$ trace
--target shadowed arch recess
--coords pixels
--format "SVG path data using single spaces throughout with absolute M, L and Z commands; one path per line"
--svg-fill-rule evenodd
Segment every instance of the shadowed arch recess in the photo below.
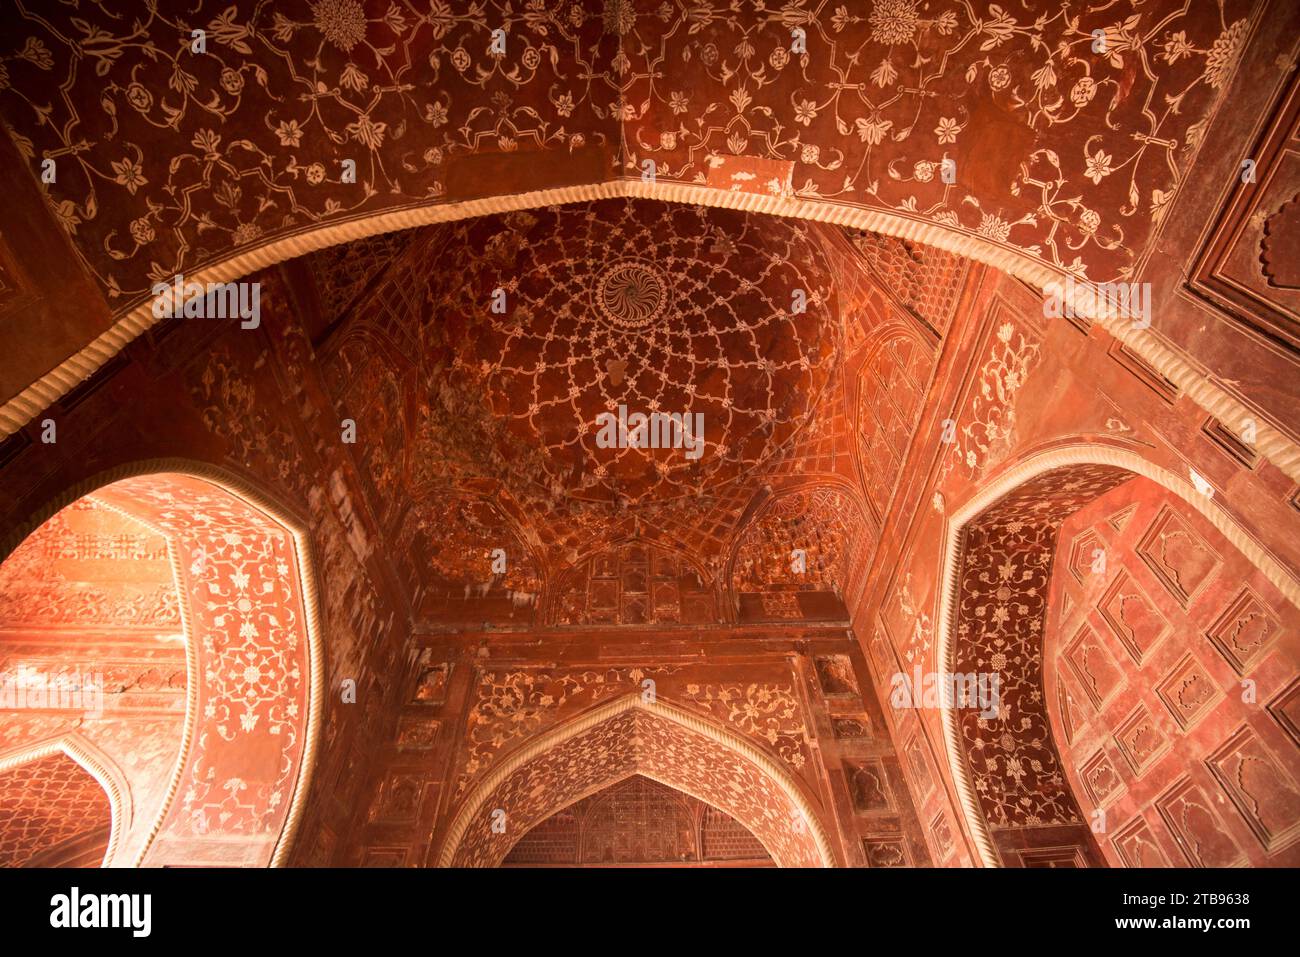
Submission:
M 779 866 L 818 867 L 837 865 L 824 828 L 801 788 L 776 764 L 752 746 L 695 715 L 661 700 L 648 701 L 634 694 L 603 705 L 534 741 L 508 759 L 466 797 L 447 832 L 436 860 L 439 866 L 498 866 L 521 835 L 553 813 L 636 773 L 694 797 L 725 812 L 750 831 Z
M 755 866 L 767 866 L 773 863 L 760 842 L 733 818 L 712 806 L 641 775 L 633 775 L 554 813 L 518 839 L 501 866 Z

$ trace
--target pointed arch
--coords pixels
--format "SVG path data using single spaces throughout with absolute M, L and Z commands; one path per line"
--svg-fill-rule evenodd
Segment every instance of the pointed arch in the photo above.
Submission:
M 759 504 L 741 527 L 734 533 L 723 568 L 722 581 L 726 610 L 734 617 L 739 611 L 741 589 L 737 578 L 741 574 L 743 554 L 760 548 L 759 535 L 763 523 L 770 520 L 782 523 L 787 520 L 774 515 L 775 511 L 789 505 L 792 499 L 826 493 L 839 497 L 847 508 L 832 508 L 822 527 L 834 528 L 838 522 L 843 524 L 842 540 L 835 542 L 840 554 L 833 556 L 838 567 L 823 570 L 833 577 L 844 601 L 854 591 L 855 569 L 860 572 L 874 547 L 878 528 L 863 498 L 861 489 L 852 482 L 838 475 L 820 475 L 776 491 Z M 783 552 L 779 559 L 783 563 L 790 560 Z M 835 503 L 821 502 L 826 509 Z M 803 514 L 812 514 L 811 508 L 806 508 Z
M 959 648 L 973 640 L 962 632 L 963 553 L 968 533 L 983 517 L 1045 477 L 1058 476 L 1079 486 L 1082 490 L 1060 504 L 1060 511 L 1071 511 L 1131 477 L 1142 475 L 1170 491 L 1199 512 L 1270 581 L 1288 601 L 1300 608 L 1300 582 L 1239 525 L 1227 510 L 1179 476 L 1131 451 L 1107 445 L 1069 445 L 1032 455 L 1005 471 L 947 517 L 942 558 L 940 611 L 936 647 L 937 669 L 943 673 L 961 672 Z M 999 867 L 999 860 L 980 798 L 977 776 L 963 746 L 960 710 L 946 703 L 940 710 L 948 770 L 957 793 L 963 819 L 983 866 Z
M 114 866 L 123 835 L 131 829 L 133 812 L 129 786 L 123 772 L 111 758 L 75 730 L 53 739 L 22 746 L 0 755 L 0 775 L 55 755 L 64 755 L 92 777 L 103 790 L 109 807 L 111 824 L 106 847 L 100 866 L 105 868 Z
M 632 693 L 582 714 L 526 744 L 506 759 L 465 796 L 445 835 L 437 856 L 437 866 L 496 866 L 520 836 L 552 813 L 637 773 L 690 795 L 729 814 L 752 832 L 780 866 L 829 867 L 837 865 L 826 831 L 813 804 L 798 783 L 773 760 L 751 744 L 698 715 L 663 700 Z
M 436 202 L 316 226 L 239 251 L 186 277 L 201 284 L 232 281 L 278 263 L 339 244 L 398 230 L 486 215 L 612 198 L 640 198 L 747 211 L 847 226 L 925 244 L 995 267 L 1045 293 L 1065 297 L 1073 312 L 1092 319 L 1172 382 L 1186 395 L 1237 434 L 1249 426 L 1256 430 L 1255 447 L 1289 477 L 1300 482 L 1300 447 L 1290 436 L 1262 422 L 1242 403 L 1185 360 L 1150 329 L 1138 329 L 1085 284 L 1074 284 L 1065 270 L 1050 265 L 1013 246 L 944 223 L 922 220 L 840 201 L 742 192 L 704 185 L 628 178 L 491 196 L 458 202 Z M 95 340 L 0 406 L 0 438 L 16 431 L 89 376 L 157 321 L 148 300 L 123 313 Z
M 1 561 L 34 530 L 68 506 L 85 497 L 132 518 L 165 539 L 179 600 L 187 663 L 186 708 L 180 750 L 159 811 L 151 822 L 133 816 L 130 835 L 121 835 L 136 867 L 174 863 L 238 866 L 281 866 L 287 861 L 303 811 L 314 765 L 324 702 L 324 652 L 314 559 L 306 521 L 251 482 L 222 468 L 186 459 L 159 459 L 128 464 L 97 475 L 66 489 L 0 542 Z

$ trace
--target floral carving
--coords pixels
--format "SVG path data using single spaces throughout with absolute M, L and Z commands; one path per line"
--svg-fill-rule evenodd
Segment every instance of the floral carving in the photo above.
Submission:
M 806 736 L 799 705 L 790 686 L 764 683 L 732 684 L 714 685 L 687 685 L 684 699 L 703 706 L 718 719 L 750 736 L 766 741 L 781 758 L 798 771 L 807 761 L 804 747 Z
M 750 760 L 704 735 L 670 720 L 635 708 L 613 715 L 588 730 L 566 740 L 516 769 L 483 799 L 451 861 L 454 866 L 496 866 L 517 838 L 553 811 L 620 780 L 639 773 L 696 796 L 733 817 L 759 839 L 775 861 L 785 866 L 821 866 L 824 860 L 808 826 L 792 827 L 790 821 L 805 817 L 775 780 Z M 494 808 L 506 811 L 506 834 L 492 828 Z
M 1008 321 L 999 324 L 994 345 L 980 370 L 975 391 L 959 421 L 967 420 L 956 429 L 944 464 L 940 482 L 956 467 L 969 478 L 980 478 L 1005 452 L 1013 438 L 1016 421 L 1015 402 L 1040 354 L 1040 345 Z
M 602 671 L 590 670 L 568 673 L 532 670 L 505 672 L 484 672 L 479 676 L 476 699 L 467 718 L 469 755 L 463 768 L 458 793 L 463 792 L 471 779 L 487 768 L 503 749 L 525 736 L 530 736 L 557 721 L 559 709 L 568 705 L 588 705 L 597 703 L 618 694 L 640 689 L 641 680 L 672 673 L 676 668 L 613 668 Z
M 684 704 L 689 704 L 768 749 L 798 771 L 807 763 L 806 734 L 802 711 L 791 684 L 776 682 L 745 682 L 691 683 L 675 691 L 669 684 L 678 666 L 658 666 L 560 671 L 541 669 L 481 673 L 467 723 L 468 756 L 461 772 L 458 793 L 463 793 L 468 785 L 514 745 L 553 726 L 565 716 L 620 695 L 632 693 L 670 696 Z
M 1121 2 L 1091 10 L 1053 3 L 1032 10 L 989 2 L 882 0 L 866 9 L 794 5 L 757 13 L 710 1 L 642 9 L 632 2 L 448 4 L 367 6 L 356 0 L 295 0 L 274 4 L 204 0 L 182 13 L 110 2 L 75 11 L 19 8 L 1 53 L 0 113 L 28 160 L 57 159 L 60 174 L 47 188 L 50 207 L 118 310 L 139 301 L 151 283 L 291 232 L 368 213 L 449 200 L 449 164 L 471 154 L 608 149 L 621 169 L 639 178 L 643 159 L 654 159 L 659 179 L 705 184 L 736 155 L 785 166 L 795 194 L 949 226 L 1101 281 L 1125 277 L 1151 241 L 1220 100 L 1251 27 L 1249 0 L 1207 4 Z M 953 183 L 933 174 L 945 158 L 958 161 Z M 764 176 L 762 189 L 789 192 L 781 176 Z M 791 51 L 791 30 L 804 30 L 805 51 Z M 190 45 L 193 28 L 207 31 L 202 53 Z M 490 42 L 493 29 L 505 31 L 505 51 Z M 977 181 L 962 171 L 977 164 L 987 169 Z
M 996 717 L 971 708 L 958 713 L 960 739 L 978 800 L 991 827 L 1000 828 L 1079 823 L 1082 818 L 1067 783 L 1052 737 L 1042 682 L 1043 631 L 1057 531 L 1065 518 L 1087 502 L 1131 477 L 1128 472 L 1107 466 L 1078 466 L 1050 472 L 1031 480 L 994 505 L 969 526 L 961 556 L 961 576 L 952 672 L 996 673 L 1001 677 Z
M 127 513 L 147 515 L 149 523 L 171 537 L 181 558 L 184 574 L 180 586 L 190 610 L 192 638 L 197 644 L 201 678 L 198 695 L 199 719 L 177 802 L 163 832 L 175 836 L 242 835 L 274 839 L 283 824 L 306 743 L 304 734 L 307 691 L 305 625 L 295 546 L 285 529 L 241 499 L 198 479 L 167 475 L 125 479 L 99 490 L 96 498 Z

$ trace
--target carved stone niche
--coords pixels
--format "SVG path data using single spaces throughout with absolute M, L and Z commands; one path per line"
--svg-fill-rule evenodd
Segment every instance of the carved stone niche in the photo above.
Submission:
M 1191 289 L 1223 310 L 1235 321 L 1286 352 L 1300 355 L 1300 71 L 1293 77 L 1264 133 L 1244 156 L 1254 161 L 1253 182 L 1237 182 L 1195 266 L 1190 283 Z

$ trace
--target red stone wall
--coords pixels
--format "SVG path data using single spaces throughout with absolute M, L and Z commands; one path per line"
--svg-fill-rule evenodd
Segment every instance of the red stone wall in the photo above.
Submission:
M 321 437 L 338 435 L 338 416 L 327 397 L 303 328 L 313 324 L 278 270 L 255 276 L 262 284 L 260 328 L 243 331 L 236 322 L 179 319 L 150 332 L 101 373 L 43 414 L 57 423 L 57 442 L 43 443 L 39 421 L 6 441 L 0 450 L 0 537 L 12 548 L 41 510 L 66 501 L 70 489 L 116 468 L 157 459 L 181 459 L 218 466 L 251 483 L 308 523 L 311 532 L 328 658 L 318 768 L 297 849 L 298 862 L 330 861 L 337 835 L 346 828 L 363 782 L 369 736 L 392 719 L 385 677 L 397 666 L 409 617 L 389 551 L 378 547 L 377 532 L 358 484 L 356 467 L 345 445 Z M 341 682 L 356 681 L 356 704 L 341 704 Z M 294 308 L 302 322 L 288 318 Z
M 1045 653 L 1047 698 L 1066 773 L 1111 866 L 1295 866 L 1300 854 L 1300 737 L 1300 614 L 1199 512 L 1147 479 L 1134 479 L 1081 509 L 1063 525 L 1054 569 Z
M 895 712 L 888 707 L 889 676 L 920 664 L 926 673 L 936 668 L 941 553 L 951 513 L 985 485 L 1027 457 L 1072 443 L 1098 444 L 1131 452 L 1190 482 L 1193 468 L 1215 491 L 1214 501 L 1287 569 L 1300 568 L 1300 515 L 1296 503 L 1297 485 L 1257 454 L 1242 453 L 1201 409 L 1118 346 L 1106 332 L 1085 322 L 1043 317 L 1043 300 L 1019 283 L 991 271 L 974 273 L 967 285 L 952 331 L 941 346 L 935 379 L 906 458 L 895 511 L 881 530 L 881 540 L 860 590 L 848 597 L 855 631 L 869 654 L 875 686 L 900 752 L 907 756 L 908 777 L 936 862 L 969 863 L 976 859 L 947 762 L 942 724 L 937 710 Z M 1045 854 L 1063 846 L 1049 826 L 1039 825 L 1018 834 L 1006 863 L 1035 863 L 1021 854 L 1037 841 Z M 1074 850 L 1060 850 L 1061 860 L 1087 860 L 1088 839 L 1079 839 Z M 1294 381 L 1295 362 L 1278 358 L 1273 375 Z M 1171 299 L 1156 300 L 1156 318 L 1187 305 Z M 1058 525 L 1072 509 L 1066 508 L 1048 518 Z M 952 443 L 944 442 L 945 420 L 952 422 Z
M 417 642 L 424 650 L 403 690 L 404 700 L 395 736 L 376 750 L 380 769 L 370 784 L 364 818 L 342 860 L 348 864 L 418 866 L 435 859 L 449 822 L 473 787 L 513 752 L 572 717 L 624 695 L 641 693 L 649 679 L 658 698 L 700 715 L 763 750 L 798 780 L 831 837 L 837 861 L 853 866 L 899 866 L 930 863 L 921 827 L 876 702 L 863 695 L 865 672 L 857 650 L 842 630 L 660 629 L 562 631 L 546 634 L 544 647 L 526 635 L 473 640 L 432 635 Z

